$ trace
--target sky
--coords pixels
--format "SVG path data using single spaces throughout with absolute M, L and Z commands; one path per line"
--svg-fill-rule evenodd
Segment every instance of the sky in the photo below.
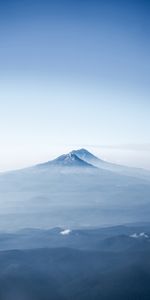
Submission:
M 74 149 L 85 147 L 106 160 L 129 165 L 138 166 L 150 169 L 150 141 L 149 137 L 150 123 L 150 37 L 150 1 L 142 0 L 75 0 L 4 0 L 0 0 L 0 171 L 19 168 L 50 159 L 61 153 Z

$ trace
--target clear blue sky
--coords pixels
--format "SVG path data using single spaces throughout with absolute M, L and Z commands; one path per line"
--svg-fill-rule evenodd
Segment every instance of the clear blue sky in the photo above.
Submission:
M 90 0 L 29 0 L 0 0 L 0 7 L 0 139 L 0 170 L 15 168 L 31 164 L 40 160 L 44 160 L 66 149 L 88 145 L 88 148 L 97 147 L 101 145 L 116 146 L 131 145 L 135 149 L 138 145 L 144 148 L 149 144 L 150 118 L 150 20 L 150 1 L 140 0 L 106 0 L 100 1 Z M 147 162 L 150 167 L 150 159 L 147 157 Z

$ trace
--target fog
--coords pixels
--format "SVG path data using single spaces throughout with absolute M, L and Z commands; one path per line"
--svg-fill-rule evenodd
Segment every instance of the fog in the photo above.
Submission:
M 1 207 L 0 218 L 0 229 L 3 230 L 17 229 L 27 227 L 48 228 L 58 226 L 68 226 L 72 228 L 87 226 L 100 226 L 124 223 L 138 221 L 149 220 L 150 206 L 149 202 L 150 194 L 150 177 L 145 177 L 141 172 L 141 178 L 119 174 L 103 169 L 81 169 L 59 168 L 45 167 L 43 168 L 39 167 L 30 168 L 25 170 L 7 173 L 0 176 L 0 203 Z

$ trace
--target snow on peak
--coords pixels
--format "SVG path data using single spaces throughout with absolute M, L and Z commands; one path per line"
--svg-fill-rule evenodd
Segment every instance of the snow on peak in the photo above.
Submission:
M 64 156 L 64 161 L 74 161 L 76 158 L 75 154 L 74 156 L 71 152 L 69 153 Z
M 74 154 L 70 152 L 71 153 L 65 154 L 64 154 L 60 156 L 53 161 L 52 160 L 52 164 L 54 162 L 57 164 L 61 164 L 68 165 L 78 163 L 80 162 L 79 158 Z
M 91 158 L 91 160 L 86 158 L 88 157 L 94 157 L 92 154 L 85 149 L 81 149 L 77 150 L 74 150 L 66 154 L 61 155 L 56 158 L 45 163 L 43 163 L 36 166 L 39 167 L 43 167 L 41 168 L 53 166 L 54 167 L 72 167 L 77 168 L 82 167 L 82 169 L 86 167 L 86 171 L 87 169 L 88 168 L 93 169 L 97 168 L 93 162 Z
M 68 235 L 72 232 L 71 231 L 70 229 L 66 229 L 62 231 L 59 233 L 62 235 Z
M 87 150 L 83 148 L 82 148 L 78 150 L 74 150 L 70 153 L 74 154 L 79 158 L 87 162 L 87 163 L 91 163 L 92 164 L 98 162 L 102 162 L 102 160 L 97 157 Z
M 69 152 L 68 154 L 64 154 L 58 157 L 52 161 L 49 162 L 49 164 L 51 164 L 55 166 L 65 166 L 72 167 L 70 166 L 75 167 L 85 167 L 92 168 L 90 167 L 94 168 L 94 166 L 85 161 L 81 159 L 73 152 Z

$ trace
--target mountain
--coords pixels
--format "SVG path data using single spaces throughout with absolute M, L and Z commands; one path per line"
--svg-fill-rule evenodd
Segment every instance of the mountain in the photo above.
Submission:
M 80 149 L 71 151 L 71 152 L 62 155 L 53 160 L 33 166 L 33 167 L 29 169 L 38 170 L 43 170 L 56 171 L 60 171 L 58 170 L 65 171 L 73 172 L 80 171 L 88 171 L 86 170 L 92 171 L 96 171 L 99 169 L 100 172 L 106 171 L 110 174 L 109 172 L 122 175 L 123 176 L 128 176 L 142 179 L 150 181 L 150 171 L 144 170 L 145 169 L 133 168 L 116 164 L 108 162 L 97 157 L 87 150 L 83 148 Z
M 62 155 L 55 159 L 46 163 L 42 164 L 39 165 L 42 167 L 66 167 L 83 168 L 96 168 L 93 165 L 88 162 L 87 162 L 78 156 L 72 151 L 73 152 L 71 152 L 67 154 Z

